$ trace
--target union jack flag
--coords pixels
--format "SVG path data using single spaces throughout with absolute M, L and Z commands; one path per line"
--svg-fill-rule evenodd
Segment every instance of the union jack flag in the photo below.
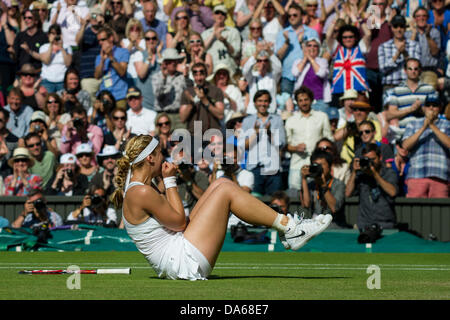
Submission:
M 358 46 L 351 49 L 348 49 L 340 45 L 336 51 L 334 65 L 332 87 L 332 93 L 336 94 L 345 92 L 346 90 L 353 89 L 357 91 L 369 91 L 366 75 L 366 62 Z

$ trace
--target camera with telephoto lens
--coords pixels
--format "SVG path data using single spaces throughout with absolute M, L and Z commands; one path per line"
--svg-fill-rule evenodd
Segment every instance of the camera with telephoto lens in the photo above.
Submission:
M 367 157 L 361 157 L 359 163 L 360 161 L 360 165 L 361 169 L 365 169 L 369 168 L 372 163 L 373 163 L 372 160 Z
M 381 226 L 375 223 L 372 224 L 366 227 L 361 231 L 359 236 L 358 237 L 358 243 L 374 243 L 379 239 L 381 238 L 382 230 Z
M 65 171 L 67 175 L 68 178 L 71 179 L 74 177 L 74 174 L 72 169 L 66 169 L 66 171 Z
M 321 165 L 316 163 L 312 163 L 309 169 L 309 175 L 307 176 L 314 178 L 320 177 L 323 173 L 323 169 Z
M 73 120 L 73 124 L 75 128 L 75 129 L 79 130 L 77 129 L 82 129 L 84 125 L 83 121 L 81 120 L 83 119 L 78 118 L 74 118 Z
M 39 216 L 44 217 L 46 216 L 47 206 L 46 208 L 46 203 L 40 198 L 38 199 L 36 199 L 33 203 L 34 208 L 35 208 L 39 215 Z
M 37 242 L 40 243 L 48 243 L 48 239 L 53 237 L 52 236 L 50 232 L 48 220 L 34 225 L 32 227 L 33 235 L 37 237 Z
M 95 209 L 95 208 L 99 208 L 103 204 L 103 200 L 102 197 L 96 194 L 95 194 L 90 197 L 91 199 L 91 207 Z

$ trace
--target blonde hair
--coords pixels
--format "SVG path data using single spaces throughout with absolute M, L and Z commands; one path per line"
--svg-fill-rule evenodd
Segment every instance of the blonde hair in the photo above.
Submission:
M 154 138 L 149 135 L 140 135 L 132 138 L 127 142 L 125 149 L 125 154 L 121 158 L 117 160 L 116 165 L 118 169 L 118 173 L 114 179 L 116 189 L 111 196 L 110 199 L 116 208 L 121 208 L 124 198 L 124 189 L 129 169 L 133 170 L 134 169 L 143 166 L 144 161 L 135 164 L 130 167 L 130 165 L 139 155 L 147 146 Z M 154 154 L 159 151 L 158 147 L 151 153 Z
M 133 26 L 136 26 L 140 28 L 139 36 L 142 38 L 144 37 L 143 25 L 142 24 L 139 20 L 135 18 L 131 18 L 128 22 L 126 26 L 125 32 L 126 38 L 129 38 L 130 30 Z

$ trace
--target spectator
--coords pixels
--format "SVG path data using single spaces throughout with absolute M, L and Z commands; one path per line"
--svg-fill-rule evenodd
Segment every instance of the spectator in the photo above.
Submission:
M 234 79 L 236 80 L 237 84 L 238 87 L 241 92 L 243 104 L 244 104 L 244 109 L 247 110 L 250 102 L 249 88 L 247 79 L 243 76 L 242 75 L 240 71 L 239 72 L 235 74 Z
M 430 76 L 435 78 L 439 75 L 436 72 L 439 64 L 441 44 L 440 33 L 438 29 L 427 23 L 429 16 L 427 9 L 424 7 L 418 7 L 413 14 L 414 20 L 410 25 L 410 30 L 406 31 L 405 36 L 408 39 L 418 42 L 421 49 L 420 61 L 422 68 L 422 80 Z
M 304 9 L 306 10 L 303 23 L 317 32 L 321 40 L 322 38 L 323 30 L 325 22 L 326 17 L 326 13 L 325 6 L 321 6 L 321 10 L 318 16 L 318 0 L 305 0 L 304 5 Z
M 214 25 L 210 28 L 202 32 L 201 36 L 202 36 L 207 52 L 212 55 L 213 64 L 224 63 L 228 65 L 234 76 L 238 65 L 234 60 L 239 56 L 241 49 L 241 37 L 239 31 L 235 28 L 224 25 L 226 17 L 228 11 L 224 5 L 216 5 L 213 10 L 214 14 Z
M 286 17 L 286 13 L 283 7 L 278 0 L 267 0 L 265 1 L 261 1 L 257 8 L 255 12 L 255 18 L 260 18 L 263 24 L 263 39 L 272 44 L 271 48 L 272 50 L 276 49 L 274 47 L 278 33 L 283 30 L 283 26 L 285 25 Z
M 129 109 L 127 112 L 127 121 L 126 125 L 128 130 L 130 130 L 131 134 L 140 135 L 140 134 L 149 135 L 154 135 L 155 126 L 154 123 L 157 114 L 155 111 L 143 108 L 142 103 L 143 100 L 141 91 L 135 87 L 128 88 L 127 97 Z
M 155 138 L 157 138 L 161 147 L 161 151 L 163 155 L 166 159 L 171 158 L 171 153 L 173 146 L 171 140 L 171 136 L 173 131 L 171 125 L 170 117 L 165 112 L 158 114 L 155 120 L 155 128 L 156 126 Z
M 354 156 L 355 151 L 361 143 L 358 127 L 361 122 L 365 120 L 369 120 L 375 125 L 375 140 L 380 142 L 382 138 L 381 131 L 381 126 L 376 117 L 376 115 L 371 112 L 372 108 L 368 103 L 368 99 L 359 97 L 351 106 L 352 112 L 354 117 L 354 121 L 346 122 L 343 127 L 339 128 L 334 135 L 335 140 L 343 142 L 341 153 L 341 157 L 350 164 Z
M 242 68 L 250 57 L 254 55 L 256 51 L 257 45 L 260 42 L 266 44 L 262 37 L 262 24 L 261 20 L 257 19 L 252 19 L 249 23 L 249 28 L 250 32 L 247 39 L 243 40 L 242 45 L 242 53 L 240 61 L 240 67 Z M 269 49 L 273 46 L 271 44 L 267 44 Z
M 100 166 L 99 170 L 93 177 L 91 181 L 92 184 L 101 187 L 105 190 L 107 199 L 112 194 L 115 189 L 115 186 L 113 180 L 116 174 L 116 160 L 122 155 L 113 145 L 107 145 L 103 148 L 102 152 L 97 155 L 97 162 Z
M 26 63 L 27 64 L 22 65 L 21 69 L 17 72 L 18 80 L 16 79 L 14 86 L 20 89 L 22 93 L 22 103 L 31 107 L 35 111 L 40 110 L 43 106 L 45 99 L 46 93 L 46 89 L 40 85 L 39 76 L 39 71 L 30 64 Z
M 410 167 L 409 155 L 409 151 L 403 148 L 402 145 L 403 141 L 400 139 L 395 142 L 396 151 L 394 160 L 392 163 L 392 169 L 396 172 L 398 180 L 399 191 L 398 196 L 405 197 L 408 193 L 408 189 L 406 184 L 406 180 L 408 176 L 408 172 Z
M 282 63 L 282 73 L 280 87 L 281 93 L 286 92 L 291 94 L 294 90 L 295 79 L 291 71 L 293 63 L 298 59 L 303 58 L 303 53 L 301 45 L 304 39 L 319 38 L 319 36 L 315 30 L 303 24 L 303 9 L 295 3 L 294 3 L 289 6 L 287 13 L 289 26 L 278 33 L 275 45 L 275 53 Z
M 249 27 L 253 17 L 254 17 L 258 4 L 258 0 L 244 0 L 240 2 L 240 7 L 239 4 L 235 7 L 235 18 L 236 26 L 241 35 L 242 39 L 245 40 L 249 39 L 250 31 Z
M 135 86 L 138 77 L 134 63 L 136 54 L 140 54 L 138 52 L 144 51 L 146 47 L 146 43 L 144 38 L 144 34 L 142 25 L 140 21 L 132 17 L 127 23 L 125 33 L 125 37 L 121 41 L 121 47 L 126 48 L 129 52 L 130 56 L 128 65 L 127 70 L 127 80 L 129 86 Z
M 55 93 L 51 93 L 47 95 L 43 110 L 46 115 L 47 123 L 46 121 L 47 127 L 49 140 L 54 140 L 56 144 L 56 148 L 59 150 L 61 143 L 61 132 L 64 126 L 70 119 L 70 114 L 65 112 L 64 106 L 62 101 L 59 95 Z
M 39 47 L 48 42 L 47 35 L 42 31 L 38 13 L 32 11 L 26 8 L 23 13 L 23 20 L 26 27 L 25 31 L 18 31 L 15 38 L 13 46 L 15 60 L 16 62 L 17 70 L 20 70 L 24 64 L 29 63 L 36 69 L 41 69 L 41 63 L 39 59 L 39 52 L 38 54 Z
M 311 165 L 303 165 L 301 169 L 301 200 L 303 208 L 307 208 L 310 212 L 312 217 L 314 218 L 321 214 L 331 214 L 333 217 L 333 223 L 329 228 L 342 228 L 346 227 L 345 216 L 343 209 L 345 197 L 345 186 L 344 182 L 334 177 L 331 170 L 333 159 L 332 155 L 325 151 L 318 150 L 313 152 L 310 159 Z
M 289 176 L 288 183 L 290 189 L 301 189 L 301 169 L 305 164 L 309 164 L 309 159 L 313 151 L 318 140 L 325 137 L 333 141 L 328 116 L 323 112 L 314 110 L 311 108 L 314 97 L 314 93 L 306 87 L 302 86 L 294 94 L 297 104 L 299 108 L 299 112 L 294 113 L 294 115 L 287 119 L 285 124 L 287 141 L 287 151 L 291 153 L 291 159 L 289 171 Z
M 39 59 L 42 63 L 41 78 L 41 85 L 45 87 L 48 93 L 56 92 L 62 89 L 64 84 L 63 81 L 65 72 L 72 62 L 72 48 L 66 44 L 64 44 L 61 35 L 61 27 L 57 24 L 55 24 L 50 26 L 48 34 L 48 38 L 49 42 L 43 45 L 39 49 Z
M 34 189 L 27 195 L 27 199 L 24 205 L 24 209 L 17 219 L 12 223 L 12 228 L 32 228 L 38 225 L 43 224 L 48 224 L 48 227 L 51 228 L 61 226 L 63 223 L 61 216 L 46 205 L 46 200 L 44 196 L 43 190 L 39 189 Z
M 42 1 L 38 0 L 39 1 L 33 1 L 30 7 L 34 11 L 38 13 L 39 15 L 40 21 L 42 25 L 42 30 L 46 33 L 48 33 L 50 25 L 49 16 L 48 6 L 46 1 Z
M 367 30 L 368 42 L 371 45 L 364 48 L 366 63 L 366 69 L 368 84 L 371 89 L 370 100 L 370 105 L 375 106 L 382 106 L 382 96 L 383 92 L 382 87 L 382 80 L 384 72 L 380 70 L 378 51 L 381 44 L 384 43 L 392 38 L 392 31 L 390 27 L 389 17 L 386 16 L 386 9 L 388 6 L 388 0 L 376 0 L 371 3 L 378 8 L 380 13 L 379 22 L 379 28 L 372 28 Z
M 6 8 L 7 6 L 6 14 L 7 14 L 6 18 L 7 22 L 11 27 L 12 31 L 16 34 L 24 29 L 25 29 L 24 21 L 21 18 L 21 11 L 18 0 L 11 0 L 9 5 L 5 3 Z
M 27 134 L 24 139 L 26 147 L 33 158 L 34 162 L 34 165 L 30 167 L 30 173 L 41 176 L 42 180 L 42 189 L 46 189 L 50 180 L 54 175 L 57 162 L 56 158 L 54 153 L 48 150 L 44 150 L 43 146 L 43 142 L 40 135 L 36 132 L 32 132 Z
M 162 42 L 158 40 L 158 34 L 153 30 L 148 30 L 145 34 L 146 50 L 135 52 L 134 59 L 129 63 L 133 63 L 135 67 L 137 75 L 136 83 L 136 87 L 140 89 L 143 94 L 143 104 L 144 108 L 154 110 L 155 98 L 152 80 L 153 75 L 160 71 L 160 65 L 159 61 L 161 58 L 161 54 Z
M 101 5 L 101 9 L 105 14 L 105 22 L 116 34 L 116 42 L 119 44 L 126 35 L 126 29 L 127 23 L 133 14 L 133 10 L 131 4 L 129 0 L 112 0 L 108 1 L 103 1 Z
M 192 70 L 192 66 L 196 63 L 200 62 L 205 64 L 207 67 L 208 75 L 212 74 L 213 70 L 213 62 L 211 54 L 207 52 L 205 47 L 204 42 L 200 34 L 192 30 L 189 36 L 188 56 L 187 61 L 190 61 L 189 69 Z
M 220 5 L 224 5 L 227 10 L 226 20 L 225 21 L 225 25 L 231 27 L 236 27 L 235 19 L 234 14 L 235 16 L 235 8 L 238 2 L 243 0 L 209 0 L 204 0 L 203 5 L 208 7 L 211 11 L 210 10 L 206 16 L 207 16 L 211 18 L 210 23 L 207 27 L 205 23 L 205 29 L 197 32 L 202 32 L 206 29 L 212 26 L 214 22 L 212 10 L 213 10 L 215 6 Z M 196 1 L 194 0 L 193 3 L 195 3 L 199 0 Z
M 290 199 L 286 192 L 285 192 L 281 190 L 274 192 L 271 196 L 270 207 L 272 208 L 279 213 L 286 214 L 288 214 L 289 210 L 290 203 Z
M 188 130 L 191 135 L 195 135 L 194 126 L 195 121 L 201 121 L 201 134 L 203 135 L 206 130 L 211 129 L 216 129 L 221 130 L 222 126 L 221 122 L 224 117 L 224 102 L 222 90 L 206 81 L 206 66 L 201 63 L 193 65 L 192 72 L 194 76 L 195 87 L 189 87 L 185 90 L 181 99 L 180 116 L 181 121 L 186 124 Z
M 422 108 L 424 117 L 419 118 L 412 121 L 407 125 L 403 138 L 402 146 L 410 152 L 410 166 L 406 182 L 408 189 L 407 197 L 416 198 L 446 198 L 449 196 L 450 140 L 450 121 L 443 117 L 439 117 L 439 114 L 442 110 L 442 104 L 439 100 L 431 98 L 426 100 Z
M 358 132 L 361 140 L 361 144 L 356 148 L 355 153 L 355 157 L 360 158 L 363 148 L 369 144 L 375 144 L 379 147 L 380 151 L 381 160 L 386 167 L 391 167 L 394 159 L 394 154 L 391 145 L 382 143 L 375 139 L 375 126 L 372 121 L 368 120 L 363 120 L 365 121 L 360 122 L 358 126 Z
M 167 26 L 165 22 L 161 21 L 155 17 L 156 13 L 158 9 L 158 4 L 153 0 L 143 1 L 143 8 L 144 18 L 140 20 L 146 33 L 150 29 L 155 30 L 158 35 L 158 37 L 164 44 L 164 49 L 166 46 L 166 42 Z
M 17 146 L 19 138 L 12 133 L 7 127 L 7 125 L 9 118 L 9 112 L 4 108 L 0 108 L 0 174 L 4 179 L 8 175 L 12 173 L 12 171 L 8 164 L 8 161 L 12 155 L 14 150 Z
M 97 34 L 104 24 L 105 21 L 103 12 L 97 7 L 90 8 L 90 16 L 86 19 L 81 19 L 81 26 L 76 37 L 77 44 L 80 48 L 80 69 L 81 87 L 91 95 L 91 102 L 95 101 L 96 93 L 98 90 L 101 81 L 94 76 L 95 70 L 95 63 L 96 57 L 100 54 L 101 48 L 100 44 L 97 39 Z
M 76 156 L 70 153 L 66 153 L 68 154 L 63 154 L 60 158 L 59 165 L 56 170 L 56 173 L 53 179 L 49 182 L 48 187 L 45 192 L 47 195 L 70 196 L 85 195 L 89 187 L 89 183 L 86 176 L 79 174 L 79 168 L 76 163 Z
M 48 151 L 52 152 L 55 156 L 59 155 L 58 147 L 55 141 L 50 137 L 49 138 L 47 123 L 47 117 L 43 111 L 35 111 L 32 115 L 30 121 L 29 128 L 29 132 L 26 134 L 32 133 L 36 133 L 41 138 L 42 142 L 43 151 Z M 26 147 L 25 135 L 23 138 L 19 138 L 18 147 Z
M 292 73 L 296 80 L 294 87 L 295 91 L 303 85 L 309 88 L 313 91 L 315 100 L 322 100 L 328 104 L 331 100 L 331 87 L 329 81 L 328 82 L 329 68 L 328 63 L 326 59 L 319 57 L 320 47 L 321 44 L 319 39 L 315 38 L 310 38 L 306 40 L 303 50 L 304 54 L 303 58 L 295 61 L 292 66 Z
M 112 110 L 116 108 L 116 103 L 114 98 L 110 91 L 103 90 L 98 93 L 97 98 L 92 109 L 91 107 L 88 112 L 88 122 L 96 125 L 102 129 L 104 138 L 108 132 L 111 125 L 111 120 L 110 115 Z
M 226 138 L 226 142 L 229 143 L 238 145 L 239 138 L 242 132 L 242 124 L 243 120 L 246 116 L 244 113 L 240 112 L 234 112 L 230 117 L 225 124 L 226 129 L 228 130 L 232 130 L 233 135 L 231 136 L 227 136 Z M 245 168 L 245 163 L 241 165 Z
M 355 102 L 358 97 L 358 92 L 353 89 L 349 89 L 351 90 L 346 90 L 343 95 L 339 98 L 340 103 L 339 114 L 340 115 L 337 127 L 338 128 L 344 127 L 346 123 L 354 121 L 353 112 L 351 108 L 351 105 Z
M 1 89 L 0 94 L 3 101 L 6 97 L 8 93 L 8 88 L 14 83 L 16 69 L 13 52 L 13 47 L 16 34 L 13 28 L 8 21 L 7 14 L 8 13 L 4 13 L 1 19 L 0 24 L 0 68 L 2 71 L 0 74 L 0 85 Z M 5 104 L 0 101 L 0 106 L 3 106 Z M 6 10 L 9 12 L 9 8 Z
M 352 25 L 345 25 L 340 28 L 337 36 L 338 46 L 333 57 L 333 69 L 332 92 L 335 95 L 341 95 L 347 90 L 353 89 L 359 92 L 364 92 L 369 90 L 366 75 L 366 61 L 359 46 L 360 34 L 359 29 Z
M 8 165 L 13 169 L 13 174 L 9 175 L 4 179 L 5 191 L 5 196 L 25 196 L 29 194 L 32 189 L 41 188 L 42 184 L 42 179 L 39 175 L 31 174 L 30 169 L 34 164 L 34 160 L 29 153 L 28 149 L 19 147 L 14 150 L 13 155 L 8 161 Z
M 407 58 L 404 67 L 407 78 L 406 81 L 395 87 L 390 94 L 390 98 L 386 115 L 386 120 L 389 121 L 389 124 L 400 129 L 394 131 L 394 139 L 398 139 L 403 134 L 406 127 L 407 123 L 416 118 L 418 113 L 421 117 L 420 109 L 425 100 L 429 97 L 437 98 L 437 93 L 431 85 L 425 83 L 420 80 L 422 71 L 421 63 L 418 59 L 412 58 Z
M 234 85 L 234 81 L 231 76 L 231 72 L 226 64 L 219 64 L 215 66 L 215 70 L 213 74 L 206 79 L 211 82 L 220 89 L 221 89 L 224 97 L 224 118 L 221 123 L 226 123 L 230 118 L 234 112 L 243 112 L 245 109 L 243 104 L 242 97 L 240 90 Z
M 431 0 L 431 4 L 429 1 L 429 6 L 431 7 L 429 11 L 429 15 L 427 23 L 438 29 L 440 33 L 440 37 L 441 41 L 440 48 L 444 48 L 447 42 L 449 37 L 448 32 L 448 26 L 450 22 L 450 11 L 448 8 L 448 2 L 446 7 L 445 0 Z
M 100 90 L 110 90 L 116 100 L 117 106 L 126 109 L 126 102 L 125 98 L 128 86 L 126 76 L 129 58 L 129 53 L 126 49 L 118 47 L 114 45 L 114 36 L 112 31 L 107 28 L 101 28 L 97 34 L 97 38 L 101 46 L 100 54 L 96 58 L 95 71 L 94 75 L 96 79 L 101 79 Z
M 276 101 L 277 85 L 280 79 L 282 66 L 280 61 L 271 50 L 267 44 L 262 44 L 257 47 L 255 54 L 248 59 L 242 70 L 244 76 L 248 83 L 249 89 L 249 103 L 245 113 L 250 114 L 255 114 L 257 111 L 253 102 L 255 93 L 260 90 L 268 90 L 271 95 L 271 102 L 268 113 L 277 113 L 277 103 Z
M 114 146 L 118 150 L 123 150 L 124 145 L 128 139 L 131 135 L 131 130 L 127 130 L 126 126 L 127 118 L 127 113 L 123 109 L 119 108 L 114 108 L 111 113 L 111 125 L 107 133 L 104 137 L 104 145 L 110 145 Z
M 189 20 L 192 30 L 196 32 L 201 33 L 212 26 L 214 22 L 213 17 L 212 11 L 206 1 L 192 0 L 187 1 L 180 1 L 179 5 L 171 11 L 170 15 L 170 19 L 168 23 L 168 32 L 175 32 L 177 20 L 176 22 L 175 16 L 181 11 L 184 11 L 188 14 Z M 228 8 L 231 4 L 226 0 Z M 233 25 L 229 25 L 234 28 L 234 22 Z M 169 4 L 172 0 L 167 1 L 169 2 Z
M 317 143 L 315 148 L 313 152 L 317 150 L 325 151 L 331 154 L 332 158 L 331 173 L 333 177 L 342 181 L 346 184 L 350 177 L 350 166 L 345 160 L 341 158 L 337 147 L 334 142 L 327 138 L 321 138 Z
M 156 73 L 152 76 L 152 81 L 155 97 L 155 101 L 154 110 L 157 112 L 167 112 L 171 118 L 174 129 L 183 128 L 183 125 L 179 115 L 182 94 L 186 87 L 185 76 L 177 71 L 177 64 L 181 62 L 184 58 L 183 56 L 179 55 L 175 49 L 171 48 L 167 48 L 162 55 L 161 70 Z
M 29 123 L 33 112 L 32 108 L 22 103 L 23 99 L 23 95 L 20 89 L 16 88 L 12 88 L 9 93 L 7 99 L 8 104 L 4 107 L 9 113 L 9 120 L 7 123 L 7 127 L 10 132 L 19 138 L 24 136 L 29 130 Z
M 407 58 L 412 57 L 420 60 L 421 54 L 421 49 L 418 42 L 405 38 L 405 32 L 407 27 L 405 18 L 402 16 L 395 16 L 391 22 L 391 28 L 393 35 L 393 39 L 381 44 L 378 50 L 378 59 L 380 70 L 383 74 L 382 81 L 384 92 L 387 89 L 397 86 L 407 79 L 404 67 Z
M 76 154 L 76 148 L 82 143 L 89 143 L 91 144 L 95 154 L 99 153 L 103 144 L 103 133 L 100 127 L 93 124 L 89 124 L 87 120 L 87 115 L 85 109 L 79 105 L 73 108 L 70 113 L 71 115 L 71 120 L 66 123 L 63 128 L 61 134 L 62 135 L 61 142 L 61 147 L 60 151 L 63 153 L 69 153 Z
M 330 129 L 333 136 L 334 136 L 338 126 L 339 117 L 339 113 L 337 108 L 333 107 L 328 107 L 325 111 L 325 112 L 328 116 L 328 117 L 330 124 Z
M 187 55 L 187 51 L 189 36 L 191 30 L 191 26 L 189 22 L 190 20 L 187 10 L 183 9 L 178 10 L 174 16 L 174 20 L 175 20 L 173 32 L 168 32 L 166 35 L 166 44 L 167 48 L 175 48 L 180 55 Z
M 253 192 L 259 195 L 271 194 L 276 191 L 281 189 L 282 182 L 280 168 L 280 156 L 279 151 L 286 143 L 286 134 L 283 122 L 279 115 L 267 112 L 271 102 L 271 96 L 269 91 L 265 90 L 260 90 L 255 93 L 253 100 L 257 113 L 248 116 L 243 120 L 242 127 L 242 133 L 240 137 L 239 145 L 249 152 L 249 156 L 247 159 L 246 169 L 252 172 L 254 176 L 254 185 Z M 267 152 L 258 152 L 258 150 L 267 150 Z
M 92 179 L 99 170 L 96 160 L 93 153 L 92 147 L 87 143 L 81 143 L 76 149 L 75 155 L 76 155 L 79 168 L 79 174 L 85 176 L 90 183 Z
M 70 112 L 71 110 L 77 102 L 81 104 L 83 108 L 87 111 L 91 108 L 92 104 L 91 99 L 89 92 L 81 88 L 80 78 L 79 73 L 75 68 L 71 67 L 65 72 L 64 78 L 64 85 L 63 89 L 57 92 L 60 96 L 64 102 L 66 112 Z
M 81 26 L 81 19 L 86 19 L 89 14 L 89 9 L 85 6 L 80 5 L 79 0 L 65 0 L 57 3 L 57 5 L 53 7 L 51 11 L 50 18 L 51 25 L 57 24 L 61 27 L 62 35 L 62 39 L 64 44 L 72 47 L 72 49 L 77 48 L 76 35 Z
M 66 220 L 69 223 L 84 223 L 98 225 L 106 227 L 117 227 L 117 214 L 114 208 L 110 207 L 108 199 L 107 199 L 105 190 L 101 187 L 94 185 L 89 189 L 89 192 L 83 199 L 81 206 L 70 213 Z
M 346 186 L 345 197 L 355 196 L 359 196 L 359 206 L 357 220 L 357 225 L 358 229 L 363 230 L 373 224 L 377 224 L 384 229 L 390 229 L 394 228 L 396 221 L 394 206 L 394 199 L 398 193 L 397 176 L 393 170 L 384 166 L 381 160 L 381 155 L 379 147 L 374 144 L 369 144 L 361 152 L 366 161 L 362 162 L 362 159 L 355 158 L 352 165 L 352 172 L 349 181 Z

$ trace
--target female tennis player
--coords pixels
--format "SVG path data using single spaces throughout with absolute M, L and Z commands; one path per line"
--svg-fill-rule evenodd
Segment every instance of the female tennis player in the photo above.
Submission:
M 117 161 L 118 171 L 116 178 L 117 188 L 111 198 L 117 208 L 123 207 L 123 219 L 125 228 L 139 250 L 161 278 L 175 279 L 206 280 L 215 264 L 225 238 L 230 210 L 239 218 L 253 225 L 263 225 L 276 229 L 286 249 L 297 250 L 310 239 L 326 229 L 333 218 L 329 215 L 322 215 L 313 220 L 279 214 L 253 196 L 244 191 L 232 181 L 225 178 L 221 178 L 212 183 L 199 200 L 187 219 L 185 215 L 183 205 L 177 190 L 176 179 L 177 165 L 165 162 L 157 139 L 144 135 L 131 138 L 125 147 L 125 155 Z M 165 187 L 165 195 L 161 193 L 151 180 L 158 176 L 162 176 Z

